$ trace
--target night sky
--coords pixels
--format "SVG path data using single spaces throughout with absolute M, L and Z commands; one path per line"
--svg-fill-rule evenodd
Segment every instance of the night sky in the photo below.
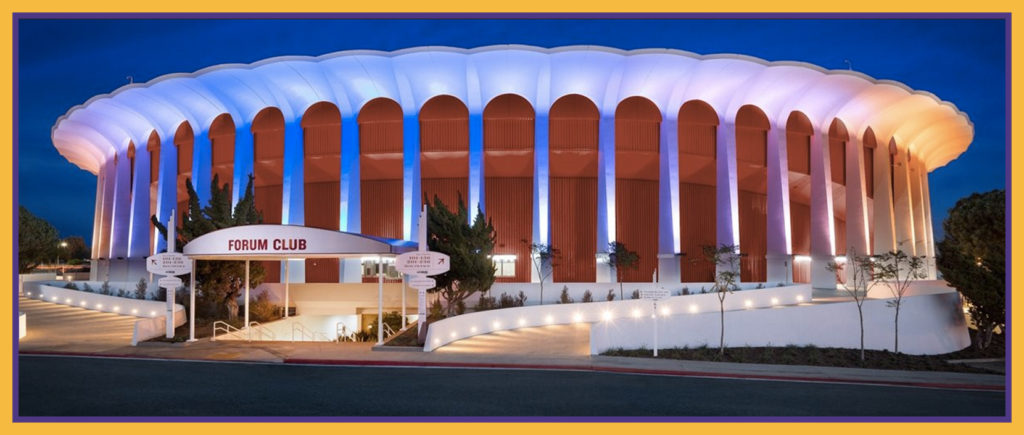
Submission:
M 588 44 L 622 48 L 673 48 L 702 54 L 737 53 L 775 61 L 804 61 L 829 69 L 852 68 L 875 78 L 899 81 L 914 89 L 928 91 L 954 104 L 969 116 L 975 127 L 974 141 L 962 156 L 929 175 L 935 236 L 942 238 L 941 223 L 956 200 L 971 193 L 1006 187 L 1006 140 L 1005 29 L 1003 20 L 803 19 L 686 19 L 444 20 L 388 19 L 356 20 L 237 19 L 171 20 L 24 19 L 16 22 L 16 44 L 18 139 L 18 202 L 55 225 L 62 236 L 80 235 L 91 241 L 96 177 L 64 160 L 50 142 L 50 131 L 58 117 L 97 94 L 108 93 L 127 83 L 130 75 L 137 84 L 169 73 L 190 72 L 221 63 L 248 63 L 283 55 L 318 55 L 348 49 L 394 50 L 417 46 L 438 45 L 469 48 L 497 44 L 524 44 L 545 47 Z

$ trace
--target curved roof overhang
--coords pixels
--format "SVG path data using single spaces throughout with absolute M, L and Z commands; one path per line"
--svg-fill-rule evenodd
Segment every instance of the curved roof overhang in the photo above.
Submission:
M 280 108 L 287 122 L 297 121 L 311 105 L 324 101 L 337 105 L 343 117 L 354 117 L 365 103 L 379 97 L 395 100 L 407 114 L 415 114 L 427 100 L 444 93 L 461 99 L 472 113 L 479 113 L 494 96 L 511 93 L 523 96 L 542 115 L 561 95 L 580 94 L 594 102 L 604 113 L 613 113 L 619 101 L 639 95 L 655 103 L 666 119 L 674 119 L 685 101 L 701 100 L 711 105 L 723 122 L 732 122 L 739 107 L 757 105 L 771 120 L 773 129 L 783 129 L 791 111 L 802 111 L 820 130 L 826 131 L 833 119 L 839 119 L 859 138 L 870 126 L 881 143 L 895 137 L 898 147 L 912 151 L 930 170 L 944 165 L 965 151 L 973 138 L 973 125 L 966 114 L 930 93 L 911 89 L 904 84 L 845 70 L 827 70 L 811 64 L 786 61 L 773 62 L 738 54 L 701 55 L 672 49 L 646 49 L 627 51 L 597 45 L 545 48 L 517 45 L 502 45 L 466 49 L 447 47 L 419 47 L 390 52 L 361 50 L 341 51 L 316 57 L 298 56 L 275 57 L 247 65 L 227 64 L 209 67 L 190 74 L 174 73 L 143 83 L 131 84 L 72 108 L 55 123 L 50 137 L 61 155 L 81 168 L 96 174 L 105 160 L 124 152 L 130 139 L 138 142 L 154 130 L 163 137 L 187 120 L 196 134 L 204 134 L 217 116 L 227 112 L 240 129 L 250 124 L 256 113 L 267 107 Z
M 278 225 L 259 224 L 226 228 L 205 234 L 193 240 L 184 246 L 183 253 L 191 258 L 201 260 L 276 260 L 318 258 L 338 258 L 372 256 L 393 256 L 417 250 L 417 243 L 410 241 L 383 238 L 354 233 L 336 231 L 296 225 Z

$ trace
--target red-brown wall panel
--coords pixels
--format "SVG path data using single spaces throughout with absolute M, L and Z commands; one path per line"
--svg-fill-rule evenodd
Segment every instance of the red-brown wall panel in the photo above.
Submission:
M 767 250 L 766 217 L 767 197 L 763 194 L 749 192 L 740 190 L 738 198 L 739 208 L 740 238 L 740 251 L 747 255 L 741 258 L 741 282 L 764 282 L 766 278 L 766 254 Z
M 283 116 L 277 108 L 267 108 L 258 113 L 252 123 L 254 158 L 254 192 L 256 208 L 261 212 L 265 224 L 280 224 L 282 217 L 282 193 L 283 171 L 284 141 L 284 123 Z M 261 264 L 265 270 L 265 282 L 281 282 L 279 261 L 265 261 Z
M 805 204 L 797 203 L 790 201 L 791 221 L 792 249 L 793 255 L 801 255 L 805 256 L 810 254 L 810 207 Z M 799 262 L 793 261 L 793 282 L 810 282 L 810 262 Z
M 845 143 L 842 139 L 832 138 L 830 136 L 829 143 L 831 178 L 832 182 L 846 186 L 846 164 Z
M 491 219 L 496 233 L 495 254 L 515 254 L 517 259 L 514 277 L 498 278 L 498 282 L 529 282 L 531 265 L 529 244 L 532 239 L 533 205 L 534 117 L 534 112 L 528 101 L 516 95 L 506 94 L 494 98 L 486 107 L 483 114 L 484 152 L 484 195 L 487 217 Z
M 788 167 L 789 171 L 810 174 L 810 137 L 804 133 L 791 131 L 787 131 L 787 151 Z
M 716 246 L 716 215 L 714 211 L 716 206 L 716 187 L 701 184 L 687 183 L 680 183 L 680 225 L 683 230 L 681 234 L 681 248 L 683 255 L 680 260 L 681 270 L 681 278 L 683 282 L 709 282 L 714 281 L 714 265 L 703 260 L 703 246 Z
M 597 178 L 572 177 L 564 178 L 550 178 L 549 182 L 551 210 L 551 245 L 559 251 L 561 257 L 553 271 L 553 282 L 596 282 Z

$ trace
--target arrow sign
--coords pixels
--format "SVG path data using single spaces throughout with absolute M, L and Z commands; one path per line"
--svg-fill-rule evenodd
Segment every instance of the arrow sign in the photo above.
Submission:
M 423 276 L 413 276 L 409 281 L 409 285 L 410 287 L 423 290 L 436 287 L 436 283 L 435 279 Z
M 148 272 L 159 275 L 165 275 L 172 276 L 186 274 L 191 272 L 191 262 L 185 254 L 174 252 L 167 252 L 151 256 L 146 259 L 146 268 Z
M 395 267 L 400 272 L 411 275 L 421 275 L 428 276 L 437 275 L 446 272 L 450 269 L 450 259 L 448 255 L 442 253 L 430 251 L 414 251 L 399 255 L 396 259 Z
M 174 290 L 183 285 L 183 281 L 181 279 L 175 276 L 166 276 L 158 280 L 158 285 L 163 288 L 170 290 Z

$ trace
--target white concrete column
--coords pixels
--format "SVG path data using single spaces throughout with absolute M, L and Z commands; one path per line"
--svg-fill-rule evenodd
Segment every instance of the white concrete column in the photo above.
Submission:
M 615 124 L 614 111 L 610 114 L 602 114 L 599 123 L 598 190 L 597 206 L 598 206 L 596 246 L 598 252 L 603 252 L 607 250 L 609 242 L 615 239 L 616 217 L 615 209 L 616 205 L 615 196 Z M 596 261 L 600 257 L 595 252 L 596 272 L 596 282 L 602 283 L 613 282 L 613 273 L 606 262 Z
M 157 216 L 160 222 L 164 223 L 168 222 L 171 210 L 177 208 L 177 147 L 173 141 L 173 133 L 161 138 L 158 180 Z M 157 239 L 156 252 L 166 251 L 167 241 L 159 233 L 155 235 Z
M 534 128 L 535 132 L 534 143 L 534 158 L 533 237 L 534 243 L 550 244 L 550 208 L 549 197 L 550 193 L 549 186 L 549 120 L 547 112 L 537 111 Z M 531 268 L 534 277 L 536 274 L 535 268 Z M 538 278 L 532 278 L 532 282 Z
M 361 233 L 361 209 L 362 205 L 361 190 L 361 175 L 359 147 L 360 140 L 357 113 L 345 114 L 343 111 L 341 133 L 340 177 L 339 230 L 343 231 Z M 346 283 L 362 283 L 362 275 L 361 260 L 357 258 L 340 258 L 338 262 L 339 274 L 339 282 Z
M 789 204 L 789 186 L 788 155 L 786 145 L 786 128 L 778 128 L 767 131 L 767 214 L 766 219 L 767 229 L 767 251 L 766 255 L 767 269 L 766 278 L 769 283 L 777 282 L 786 283 L 791 281 L 791 245 L 792 241 Z
M 299 118 L 285 123 L 284 132 L 284 157 L 283 162 L 284 170 L 282 184 L 282 203 L 281 224 L 304 225 L 304 142 L 304 133 Z
M 932 219 L 930 194 L 927 168 L 921 163 L 921 177 L 923 201 L 923 207 L 925 218 L 925 235 L 927 239 L 927 255 L 929 259 L 928 266 L 928 279 L 936 279 L 937 275 L 935 259 L 936 253 L 935 249 L 934 228 Z
M 874 152 L 874 192 L 873 203 L 874 245 L 872 254 L 881 254 L 894 250 L 896 245 L 894 218 L 892 176 L 890 166 L 890 147 L 895 144 L 885 145 L 879 143 Z
M 919 158 L 915 156 L 908 163 L 910 179 L 911 199 L 911 206 L 913 214 L 914 253 L 918 256 L 927 256 L 927 237 L 925 234 L 925 220 L 921 180 L 923 170 L 921 167 Z
M 117 152 L 113 170 L 114 185 L 113 190 L 113 200 L 111 205 L 110 252 L 110 259 L 116 259 L 121 258 L 118 263 L 128 257 L 128 247 L 131 213 L 131 165 L 125 149 Z M 121 276 L 116 276 L 114 280 L 121 280 Z
M 150 153 L 146 150 L 145 143 L 142 147 L 136 145 L 134 182 L 132 188 L 131 200 L 129 245 L 128 256 L 132 258 L 142 258 L 150 255 L 150 235 L 149 231 L 150 225 Z
M 250 120 L 235 120 L 237 126 L 235 130 L 235 138 L 233 168 L 232 185 L 232 207 L 237 204 L 240 199 L 243 195 L 247 184 L 249 175 L 254 175 L 254 138 L 251 129 Z
M 102 210 L 104 186 L 105 184 L 102 166 L 97 174 L 95 198 L 94 203 L 94 222 L 92 235 L 91 252 L 91 259 L 95 260 L 100 257 L 100 245 L 99 241 L 102 233 Z M 96 281 L 95 276 L 96 267 L 91 268 L 90 280 Z
M 810 138 L 811 203 L 810 207 L 811 239 L 811 283 L 813 288 L 836 289 L 835 274 L 826 269 L 826 265 L 834 259 L 835 248 L 833 204 L 830 159 L 827 132 L 815 132 Z
M 908 166 L 907 153 L 905 149 L 901 149 L 896 153 L 894 168 L 895 175 L 894 180 L 894 221 L 896 249 L 902 250 L 909 255 L 914 255 L 914 235 L 913 208 L 911 194 L 910 172 Z
M 469 165 L 468 186 L 469 192 L 466 193 L 466 198 L 468 210 L 468 218 L 471 224 L 478 208 L 485 210 L 484 183 L 483 150 L 483 119 L 482 112 L 477 112 L 471 111 L 469 115 Z
M 413 213 L 421 209 L 422 197 L 420 179 L 420 133 L 418 116 L 413 112 L 406 112 L 403 118 L 403 238 L 410 241 L 418 231 L 418 220 Z
M 668 113 L 660 125 L 659 197 L 658 252 L 658 276 L 659 282 L 668 283 L 677 283 L 681 282 L 680 262 L 676 254 L 680 252 L 679 181 L 678 174 L 678 121 L 673 113 Z
M 193 142 L 192 182 L 195 189 L 201 206 L 208 205 L 210 198 L 210 188 L 212 180 L 212 155 L 211 142 L 209 136 L 209 126 L 204 126 L 205 130 L 196 130 Z
M 845 205 L 846 211 L 846 250 L 848 258 L 851 253 L 851 249 L 856 251 L 858 255 L 867 255 L 869 246 L 868 215 L 866 188 L 863 142 L 860 137 L 852 135 L 846 145 L 846 201 Z M 851 279 L 853 273 L 847 273 L 847 280 Z
M 735 125 L 732 120 L 728 122 L 722 122 L 717 126 L 716 139 L 716 239 L 717 247 L 730 245 L 739 246 L 738 199 L 738 187 L 736 163 L 736 138 Z M 722 270 L 721 266 L 716 268 L 716 274 Z M 738 261 L 736 267 L 740 267 Z
M 116 188 L 116 176 L 117 168 L 113 156 L 110 156 L 107 161 L 101 168 L 103 175 L 103 195 L 100 248 L 100 257 L 110 259 L 113 252 L 113 232 L 114 221 L 113 216 Z

